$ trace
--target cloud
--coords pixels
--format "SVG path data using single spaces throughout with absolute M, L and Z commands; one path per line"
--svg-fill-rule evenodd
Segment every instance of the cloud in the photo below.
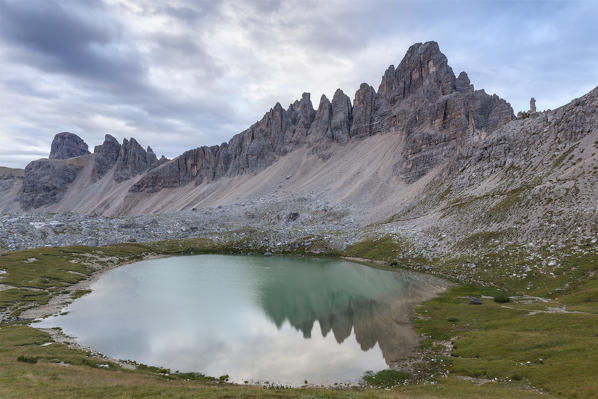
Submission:
M 192 147 L 222 143 L 257 120 L 278 101 L 286 107 L 305 91 L 311 92 L 315 108 L 322 92 L 330 97 L 339 86 L 351 96 L 363 81 L 377 88 L 384 70 L 391 64 L 398 64 L 411 43 L 436 39 L 456 73 L 466 70 L 475 86 L 508 99 L 516 110 L 527 109 L 529 97 L 537 97 L 539 109 L 556 107 L 592 89 L 598 82 L 595 16 L 598 6 L 594 1 L 509 2 L 473 1 L 396 1 L 386 0 L 326 1 L 174 0 L 167 2 L 139 0 L 0 0 L 0 121 L 0 143 L 6 143 L 0 155 L 1 165 L 24 167 L 30 156 L 46 156 L 54 133 L 67 130 L 81 135 L 91 147 L 101 142 L 106 132 L 121 138 L 132 136 L 171 158 Z M 35 145 L 21 146 L 21 139 Z

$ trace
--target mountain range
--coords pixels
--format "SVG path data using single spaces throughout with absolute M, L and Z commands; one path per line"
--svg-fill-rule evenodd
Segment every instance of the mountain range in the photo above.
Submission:
M 24 170 L 0 168 L 0 210 L 7 212 L 70 212 L 109 216 L 172 212 L 254 201 L 252 207 L 277 201 L 309 208 L 325 200 L 363 227 L 384 222 L 384 229 L 396 232 L 406 230 L 433 235 L 452 226 L 471 233 L 487 231 L 507 232 L 524 225 L 517 235 L 567 235 L 568 225 L 580 231 L 595 231 L 598 218 L 595 198 L 598 191 L 598 88 L 555 110 L 536 111 L 533 99 L 529 111 L 515 115 L 508 101 L 474 88 L 465 72 L 454 73 L 436 42 L 414 43 L 397 66 L 387 68 L 377 89 L 363 82 L 352 99 L 339 88 L 331 100 L 323 95 L 314 109 L 309 92 L 286 108 L 277 103 L 257 122 L 225 143 L 192 149 L 171 160 L 157 157 L 150 147 L 144 148 L 133 138 L 120 143 L 110 135 L 90 153 L 87 144 L 74 133 L 57 133 L 48 158 L 32 161 Z

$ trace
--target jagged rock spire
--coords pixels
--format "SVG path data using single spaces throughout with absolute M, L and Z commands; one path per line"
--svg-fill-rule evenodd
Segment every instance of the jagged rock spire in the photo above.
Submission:
M 332 141 L 344 144 L 350 140 L 380 133 L 394 132 L 405 136 L 405 145 L 395 172 L 408 181 L 416 180 L 442 161 L 456 152 L 470 153 L 471 136 L 487 134 L 512 119 L 513 115 L 510 105 L 496 96 L 490 96 L 482 91 L 475 91 L 464 71 L 457 79 L 436 42 L 412 44 L 397 67 L 390 66 L 383 75 L 378 91 L 364 82 L 357 91 L 352 106 L 350 100 L 339 88 L 331 101 L 322 95 L 317 111 L 313 109 L 309 93 L 305 93 L 285 110 L 279 102 L 257 122 L 246 130 L 234 136 L 226 146 L 202 147 L 186 152 L 180 157 L 147 174 L 133 187 L 133 191 L 153 191 L 176 184 L 186 184 L 195 178 L 196 183 L 216 179 L 224 175 L 231 176 L 259 171 L 299 146 L 308 145 L 316 149 L 327 149 Z M 178 183 L 168 183 L 169 174 L 179 174 L 171 180 Z

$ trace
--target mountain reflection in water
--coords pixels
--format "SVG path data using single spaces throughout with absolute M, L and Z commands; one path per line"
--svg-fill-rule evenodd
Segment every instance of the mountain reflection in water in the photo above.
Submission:
M 366 370 L 381 370 L 417 347 L 417 338 L 409 323 L 409 304 L 431 296 L 440 289 L 431 280 L 418 275 L 380 270 L 341 260 L 286 257 L 200 255 L 149 260 L 128 265 L 106 272 L 92 286 L 93 292 L 69 304 L 67 314 L 48 318 L 35 325 L 46 328 L 61 327 L 67 335 L 77 337 L 78 342 L 115 358 L 126 359 L 176 370 L 201 372 L 213 376 L 228 374 L 233 382 L 266 381 L 288 385 L 301 385 L 305 379 L 315 384 L 329 384 L 337 382 L 357 382 Z
M 299 268 L 292 268 L 280 273 L 273 271 L 270 278 L 259 287 L 261 306 L 269 318 L 280 328 L 286 320 L 307 339 L 311 338 L 315 321 L 319 323 L 321 335 L 325 337 L 331 332 L 339 344 L 349 337 L 353 331 L 362 351 L 372 349 L 378 342 L 386 363 L 390 366 L 410 352 L 417 342 L 417 338 L 410 323 L 410 305 L 421 300 L 428 292 L 415 275 L 398 272 L 394 273 L 352 264 L 336 264 L 312 260 Z M 315 281 L 306 274 L 304 268 L 319 268 L 318 277 Z

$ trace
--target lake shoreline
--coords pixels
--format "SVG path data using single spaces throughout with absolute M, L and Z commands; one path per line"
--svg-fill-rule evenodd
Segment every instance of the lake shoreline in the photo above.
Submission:
M 148 260 L 170 257 L 189 256 L 185 254 L 149 254 L 133 260 L 126 260 L 98 268 L 90 277 L 68 287 L 69 294 L 61 294 L 54 297 L 47 304 L 34 307 L 25 311 L 21 315 L 21 320 L 31 320 L 30 326 L 50 334 L 54 342 L 62 343 L 73 349 L 78 349 L 91 352 L 95 356 L 113 362 L 126 369 L 135 368 L 136 361 L 119 359 L 105 355 L 91 347 L 81 345 L 76 338 L 67 336 L 61 329 L 49 329 L 36 326 L 35 320 L 37 320 L 58 314 L 75 300 L 70 295 L 79 290 L 87 290 L 107 272 L 126 265 Z M 411 276 L 417 276 L 417 280 L 424 281 L 430 289 L 423 291 L 427 294 L 406 302 L 408 313 L 407 318 L 411 336 L 419 344 L 425 337 L 416 332 L 413 322 L 414 307 L 440 295 L 453 284 L 436 276 L 406 269 L 389 267 L 386 262 L 360 258 L 342 256 L 333 258 L 359 264 L 376 269 L 381 269 L 397 273 L 405 273 Z M 394 362 L 389 368 L 396 368 L 399 363 L 404 363 L 409 358 L 419 358 L 421 354 L 418 344 L 409 349 L 409 354 L 399 361 Z M 289 255 L 276 255 L 283 257 L 298 257 L 290 253 Z M 318 259 L 326 258 L 331 259 L 330 257 L 314 256 L 308 256 Z M 257 382 L 252 385 L 262 385 Z M 316 386 L 329 386 L 319 384 Z

